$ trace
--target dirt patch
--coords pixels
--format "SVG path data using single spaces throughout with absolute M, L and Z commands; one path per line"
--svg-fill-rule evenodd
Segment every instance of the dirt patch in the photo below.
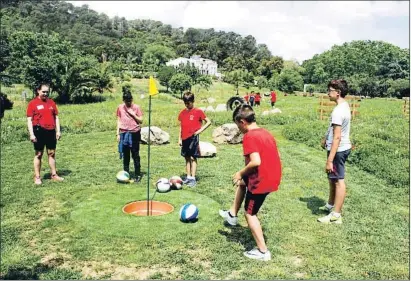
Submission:
M 295 256 L 291 258 L 291 261 L 294 266 L 298 267 L 302 265 L 303 261 L 303 260 L 301 256 Z

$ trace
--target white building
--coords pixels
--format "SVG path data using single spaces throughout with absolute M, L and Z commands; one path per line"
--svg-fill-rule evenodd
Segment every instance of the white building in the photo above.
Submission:
M 168 66 L 172 66 L 177 67 L 181 64 L 185 64 L 190 63 L 199 69 L 200 73 L 204 75 L 213 75 L 221 78 L 221 74 L 217 72 L 217 62 L 213 61 L 213 60 L 201 58 L 200 56 L 193 56 L 189 58 L 190 59 L 181 57 L 167 62 L 166 65 Z

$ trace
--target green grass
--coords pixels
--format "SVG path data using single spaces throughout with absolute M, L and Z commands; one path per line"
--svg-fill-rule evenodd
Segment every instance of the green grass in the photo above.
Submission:
M 242 166 L 241 145 L 217 145 L 217 157 L 199 160 L 197 187 L 163 194 L 155 193 L 154 183 L 157 178 L 184 174 L 184 159 L 179 155 L 177 114 L 182 107 L 182 102 L 163 93 L 153 98 L 152 125 L 160 127 L 170 133 L 170 144 L 162 146 L 151 146 L 151 168 L 150 197 L 173 204 L 175 212 L 159 217 L 136 217 L 123 214 L 120 210 L 127 202 L 146 199 L 147 174 L 139 185 L 116 184 L 115 173 L 123 167 L 118 155 L 115 137 L 115 108 L 121 101 L 120 94 L 112 94 L 104 103 L 60 106 L 60 118 L 65 131 L 57 149 L 57 169 L 67 180 L 61 183 L 50 182 L 47 163 L 42 168 L 42 175 L 46 175 L 43 186 L 35 187 L 32 182 L 32 165 L 33 149 L 29 141 L 8 141 L 2 145 L 1 164 L 1 278 L 6 279 L 280 279 L 409 279 L 409 187 L 397 188 L 353 163 L 347 164 L 347 179 L 348 193 L 344 208 L 344 223 L 340 225 L 322 225 L 316 222 L 318 215 L 316 208 L 324 204 L 328 194 L 327 180 L 323 170 L 325 159 L 324 152 L 303 142 L 293 142 L 283 135 L 284 126 L 291 126 L 304 119 L 314 119 L 317 99 L 280 95 L 277 105 L 284 112 L 280 116 L 259 118 L 260 123 L 276 136 L 283 166 L 283 179 L 279 190 L 268 197 L 259 215 L 273 259 L 267 263 L 247 260 L 241 252 L 255 245 L 243 216 L 237 229 L 224 227 L 218 215 L 218 208 L 227 208 L 233 199 L 234 191 L 229 177 Z M 394 108 L 386 107 L 376 100 L 368 101 L 361 105 L 361 117 L 369 122 L 359 123 L 373 126 L 372 120 L 384 115 L 389 123 Z M 187 201 L 196 204 L 200 211 L 199 221 L 193 224 L 183 224 L 178 219 L 179 208 Z M 13 122 L 20 130 L 25 131 L 24 104 L 7 112 L 1 129 Z M 214 124 L 201 135 L 201 140 L 210 141 L 213 129 L 220 124 L 232 122 L 229 112 L 208 114 Z M 210 91 L 219 103 L 224 103 L 234 90 L 226 85 L 217 85 Z M 135 95 L 135 102 L 142 105 L 148 123 L 148 100 Z M 147 145 L 141 145 L 142 167 L 147 167 Z M 268 102 L 263 102 L 262 108 L 255 109 L 259 113 L 269 108 Z M 145 81 L 133 81 L 139 88 L 148 85 Z M 205 104 L 199 97 L 197 107 Z M 83 122 L 82 126 L 75 127 L 75 122 Z M 388 128 L 394 131 L 401 128 Z

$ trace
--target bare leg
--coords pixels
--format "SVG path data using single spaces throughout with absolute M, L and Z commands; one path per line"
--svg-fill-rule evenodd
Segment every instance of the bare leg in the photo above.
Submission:
M 257 246 L 260 251 L 265 252 L 267 251 L 267 248 L 265 242 L 261 225 L 259 220 L 256 215 L 251 215 L 246 213 L 245 216 L 253 236 L 256 242 Z
M 333 205 L 334 205 L 335 198 L 336 186 L 336 180 L 329 179 L 329 195 L 328 204 Z
M 346 193 L 346 187 L 344 179 L 341 179 L 336 182 L 335 197 L 335 212 L 337 213 L 341 213 L 342 208 L 344 201 Z
M 55 154 L 55 150 L 47 150 L 48 156 L 48 160 L 51 171 L 51 174 L 52 176 L 56 174 L 56 167 Z
M 191 164 L 190 157 L 185 157 L 186 163 L 186 169 L 187 177 L 191 176 Z
M 193 157 L 191 157 L 191 176 L 195 178 L 196 174 L 197 164 L 197 159 Z
M 34 166 L 35 177 L 40 178 L 41 163 L 42 159 L 43 151 L 36 151 L 35 153 L 34 162 L 33 160 Z
M 245 184 L 241 184 L 239 185 L 238 185 L 235 193 L 235 197 L 232 205 L 229 211 L 232 216 L 237 216 L 238 213 L 244 199 L 246 191 L 246 187 Z

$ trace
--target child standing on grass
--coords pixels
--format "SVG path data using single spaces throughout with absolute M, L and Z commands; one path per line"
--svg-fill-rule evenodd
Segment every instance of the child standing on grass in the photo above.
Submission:
M 116 112 L 117 118 L 117 129 L 116 133 L 120 158 L 123 158 L 123 169 L 129 173 L 130 158 L 130 154 L 133 159 L 135 174 L 135 183 L 141 182 L 141 169 L 139 152 L 141 136 L 141 125 L 143 121 L 143 114 L 140 107 L 133 103 L 133 98 L 129 87 L 123 86 L 122 90 L 123 94 L 123 102 L 125 103 L 119 105 Z
M 219 213 L 224 219 L 227 224 L 233 226 L 237 225 L 237 215 L 245 197 L 245 217 L 249 227 L 256 242 L 257 247 L 249 251 L 244 252 L 245 256 L 252 259 L 267 261 L 271 259 L 271 254 L 265 243 L 262 228 L 259 220 L 256 216 L 266 197 L 269 193 L 277 191 L 281 180 L 281 163 L 275 139 L 270 132 L 265 129 L 261 128 L 257 125 L 254 112 L 251 106 L 247 105 L 241 105 L 234 110 L 233 115 L 233 120 L 244 135 L 243 140 L 243 154 L 245 158 L 245 167 L 233 175 L 233 183 L 236 187 L 235 198 L 230 210 L 220 210 Z
M 202 110 L 194 107 L 194 94 L 190 92 L 186 92 L 183 96 L 183 100 L 186 108 L 179 113 L 178 120 L 180 124 L 179 144 L 181 147 L 181 155 L 185 158 L 187 177 L 183 181 L 183 183 L 191 187 L 196 186 L 196 181 L 197 159 L 200 155 L 199 142 L 199 134 L 203 132 L 211 123 Z M 202 126 L 204 120 L 206 123 Z
M 344 179 L 345 175 L 345 163 L 351 151 L 350 132 L 351 114 L 349 105 L 344 99 L 348 91 L 348 83 L 344 80 L 340 79 L 338 80 L 332 80 L 328 85 L 328 94 L 330 101 L 334 101 L 337 105 L 333 110 L 331 114 L 329 127 L 325 136 L 321 141 L 322 147 L 327 150 L 327 159 L 325 167 L 325 171 L 328 175 L 329 185 L 330 190 L 327 204 L 319 208 L 322 211 L 328 212 L 328 215 L 317 219 L 322 223 L 333 223 L 342 224 L 341 212 L 346 194 L 346 187 Z

